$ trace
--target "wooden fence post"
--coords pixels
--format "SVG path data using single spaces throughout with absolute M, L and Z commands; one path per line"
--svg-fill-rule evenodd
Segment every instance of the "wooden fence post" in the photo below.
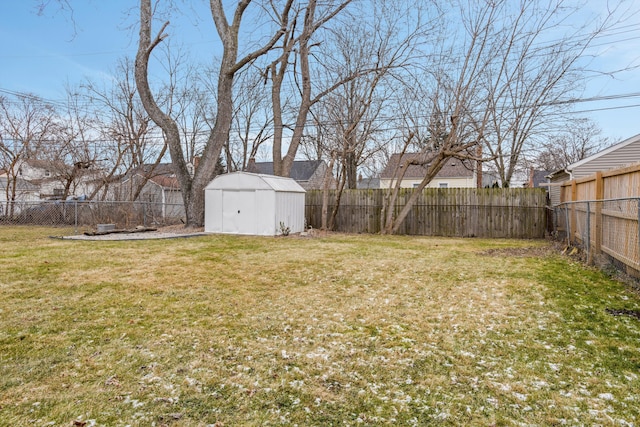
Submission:
M 577 184 L 575 179 L 571 181 L 571 202 L 575 202 L 571 204 L 570 227 L 570 233 L 573 234 L 577 228 L 576 206 L 577 196 Z M 569 243 L 572 241 L 573 236 L 568 236 Z
M 595 202 L 594 227 L 594 244 L 592 252 L 590 255 L 589 263 L 592 264 L 594 255 L 598 255 L 601 253 L 602 237 L 602 208 L 604 196 L 604 182 L 602 172 L 596 172 Z

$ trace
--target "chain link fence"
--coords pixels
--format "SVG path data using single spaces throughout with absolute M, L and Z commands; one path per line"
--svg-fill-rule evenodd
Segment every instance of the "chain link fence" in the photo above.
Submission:
M 553 233 L 559 240 L 566 240 L 567 245 L 581 248 L 584 252 L 589 263 L 597 263 L 599 258 L 604 258 L 614 262 L 618 267 L 623 267 L 630 273 L 637 275 L 640 271 L 640 198 L 622 198 L 618 199 L 568 202 L 555 206 L 553 220 Z
M 0 225 L 32 225 L 62 227 L 72 227 L 76 233 L 81 229 L 91 229 L 96 228 L 98 224 L 114 224 L 117 229 L 131 229 L 139 226 L 150 227 L 160 227 L 184 223 L 185 213 L 183 204 L 174 204 L 142 202 L 90 201 L 69 200 L 65 201 L 11 202 L 0 202 Z

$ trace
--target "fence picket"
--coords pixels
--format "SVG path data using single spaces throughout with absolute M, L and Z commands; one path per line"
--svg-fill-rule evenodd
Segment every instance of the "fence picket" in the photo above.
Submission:
M 449 189 L 427 188 L 423 192 L 399 230 L 399 234 L 449 236 L 454 237 L 543 238 L 546 230 L 546 193 L 539 189 L 465 189 L 461 188 Z M 362 190 L 344 190 L 335 224 L 335 231 L 357 233 L 380 233 L 381 215 L 385 189 L 364 189 Z M 310 190 L 306 196 L 306 223 L 314 228 L 319 228 L 321 224 L 322 190 Z M 412 189 L 404 189 L 399 192 L 397 201 L 393 208 L 396 215 L 400 211 L 412 194 Z M 332 190 L 329 196 L 330 203 L 329 212 L 334 208 L 336 192 Z

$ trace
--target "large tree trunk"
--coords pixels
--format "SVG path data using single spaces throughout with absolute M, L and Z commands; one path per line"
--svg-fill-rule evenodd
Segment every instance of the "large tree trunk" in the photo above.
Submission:
M 149 60 L 152 50 L 167 36 L 163 32 L 169 22 L 166 22 L 156 37 L 152 41 L 151 36 L 152 8 L 150 0 L 140 0 L 140 27 L 139 44 L 135 64 L 135 79 L 141 101 L 145 109 L 153 121 L 162 129 L 166 143 L 169 149 L 176 176 L 179 181 L 185 206 L 187 225 L 199 225 L 196 214 L 190 208 L 192 195 L 191 190 L 192 186 L 191 178 L 187 168 L 182 149 L 179 129 L 175 121 L 161 110 L 156 101 L 151 90 L 148 79 L 148 72 Z
M 302 85 L 301 99 L 293 133 L 287 152 L 280 162 L 280 157 L 278 156 L 279 169 L 275 175 L 289 177 L 294 160 L 299 146 L 301 142 L 305 125 L 309 111 L 312 105 L 311 96 L 311 83 L 309 59 L 309 42 L 312 35 L 315 30 L 315 14 L 316 0 L 309 0 L 305 16 L 304 27 L 299 40 L 299 54 L 300 70 Z M 275 165 L 275 149 L 276 145 L 274 143 L 274 167 Z
M 203 226 L 204 220 L 204 188 L 214 176 L 216 165 L 222 149 L 228 138 L 232 120 L 233 108 L 232 88 L 235 74 L 249 63 L 268 52 L 285 32 L 281 29 L 286 27 L 292 0 L 287 0 L 281 13 L 282 26 L 265 45 L 238 60 L 238 34 L 243 15 L 252 0 L 240 0 L 235 9 L 232 22 L 228 23 L 221 0 L 209 0 L 213 20 L 223 46 L 223 52 L 218 81 L 217 96 L 217 114 L 214 126 L 210 133 L 197 169 L 192 177 L 189 171 L 182 147 L 179 129 L 174 119 L 160 109 L 151 91 L 148 80 L 148 63 L 152 50 L 167 36 L 164 32 L 168 22 L 162 27 L 155 38 L 151 38 L 152 9 L 150 0 L 140 0 L 140 38 L 135 67 L 135 78 L 138 91 L 144 107 L 151 118 L 163 131 L 164 135 L 181 189 L 185 208 L 187 227 Z
M 273 103 L 274 115 L 274 125 L 273 152 L 274 174 L 280 176 L 289 176 L 299 147 L 301 143 L 305 126 L 311 107 L 322 97 L 339 87 L 342 83 L 335 84 L 315 97 L 311 97 L 312 87 L 311 83 L 310 50 L 309 44 L 314 33 L 323 25 L 343 10 L 353 0 L 344 0 L 340 3 L 329 13 L 317 21 L 316 14 L 317 0 L 309 0 L 306 9 L 303 30 L 297 39 L 290 39 L 291 42 L 298 42 L 298 61 L 300 68 L 301 87 L 299 88 L 301 96 L 293 131 L 286 154 L 282 157 L 282 115 L 279 92 L 277 96 L 277 102 Z M 285 44 L 281 58 L 272 65 L 272 67 L 277 63 L 281 66 L 280 71 L 284 72 L 288 64 L 288 59 L 292 52 L 293 43 Z M 282 74 L 278 81 L 274 80 L 274 90 L 280 92 L 282 85 Z

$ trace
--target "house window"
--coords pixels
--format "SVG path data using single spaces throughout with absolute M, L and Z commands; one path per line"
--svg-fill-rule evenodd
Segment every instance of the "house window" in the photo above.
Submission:
M 62 188 L 54 188 L 53 192 L 54 196 L 59 197 L 63 196 L 64 192 L 64 189 Z
M 439 183 L 439 188 L 448 188 L 448 183 L 444 182 L 445 183 Z
M 23 170 L 21 166 L 18 170 L 18 175 L 21 176 L 23 175 Z
M 418 183 L 414 183 L 413 186 L 413 188 L 417 188 L 420 184 Z
M 44 172 L 44 176 L 46 177 L 50 177 L 51 175 L 51 171 L 49 170 L 45 170 Z

